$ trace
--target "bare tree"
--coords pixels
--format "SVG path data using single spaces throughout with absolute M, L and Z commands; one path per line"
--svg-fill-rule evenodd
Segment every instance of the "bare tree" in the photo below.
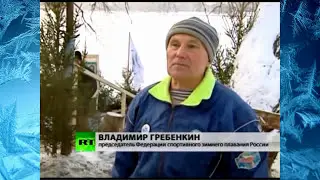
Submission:
M 210 8 L 207 8 L 206 4 L 203 2 L 201 2 L 202 6 L 206 16 L 208 23 L 211 24 L 210 21 L 209 16 L 211 15 L 209 14 L 216 13 L 216 12 L 218 9 L 221 14 L 223 2 L 219 2 L 221 3 L 218 5 L 214 5 L 214 7 L 210 7 L 211 9 L 211 10 L 209 13 L 208 10 Z
M 101 9 L 107 13 L 107 14 L 112 13 L 111 6 L 110 8 L 110 3 L 113 3 L 111 2 L 94 2 L 91 4 L 90 2 L 89 6 L 91 7 L 90 21 L 93 22 L 92 17 L 93 12 L 98 9 L 98 10 L 102 10 Z M 78 5 L 78 3 L 73 3 L 74 5 L 81 14 L 81 19 L 84 23 L 84 27 L 87 28 L 87 27 L 93 32 L 97 35 L 94 27 L 89 23 L 85 17 L 85 12 L 83 6 L 82 8 L 82 4 Z
M 219 5 L 212 7 L 210 8 L 212 9 L 209 14 L 216 13 L 221 14 L 222 12 L 222 10 L 223 2 L 220 2 Z
M 125 2 L 125 9 L 128 16 L 130 20 L 130 21 L 132 25 L 132 19 L 129 12 L 129 3 L 127 2 Z
M 205 2 L 201 2 L 202 5 L 207 19 L 208 23 L 209 24 L 210 24 L 209 13 L 208 15 L 207 9 L 204 3 Z
M 81 16 L 82 20 L 84 23 L 84 25 L 89 27 L 91 31 L 92 30 L 95 34 L 96 32 L 93 27 L 92 27 L 90 23 L 89 24 L 84 16 L 84 12 L 82 8 L 82 5 L 80 5 L 80 6 L 75 3 L 73 3 L 76 8 L 77 6 L 77 9 L 81 12 Z
M 202 7 L 207 19 L 208 23 L 211 24 L 210 21 L 209 16 L 211 15 L 209 14 L 216 13 L 217 13 L 216 10 L 217 12 L 218 10 L 218 14 L 222 12 L 222 3 L 224 2 L 220 2 L 219 5 L 214 5 L 211 7 L 207 6 L 204 2 L 201 2 Z M 209 10 L 209 9 L 211 9 L 210 13 Z
M 95 2 L 91 4 L 91 12 L 95 11 L 97 7 L 98 7 L 102 6 L 103 10 L 108 13 L 111 13 L 112 12 L 110 7 L 110 3 L 109 5 L 110 2 Z

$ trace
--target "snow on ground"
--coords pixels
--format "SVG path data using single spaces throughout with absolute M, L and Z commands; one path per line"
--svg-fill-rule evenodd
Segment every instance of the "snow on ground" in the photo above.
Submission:
M 68 157 L 59 155 L 55 158 L 48 156 L 42 151 L 41 154 L 41 177 L 85 177 L 106 178 L 111 177 L 111 171 L 114 160 L 115 153 L 111 152 L 72 152 Z
M 271 168 L 271 176 L 276 178 L 280 178 L 280 154 L 279 152 Z
M 71 177 L 80 177 L 110 178 L 115 155 L 115 153 L 111 152 L 87 152 L 77 153 L 73 152 L 69 157 L 61 156 L 56 157 L 58 158 L 53 158 L 44 154 L 44 152 L 41 152 L 41 178 L 46 177 L 58 177 L 62 178 Z M 280 177 L 280 159 L 279 154 L 272 167 L 271 176 L 274 177 Z
M 41 148 L 40 161 L 41 172 L 41 177 L 83 177 L 106 178 L 111 177 L 111 170 L 114 162 L 115 152 L 77 152 L 73 151 L 69 156 L 65 156 L 57 155 L 57 157 L 53 157 L 49 156 L 45 153 L 44 148 Z M 97 113 L 89 119 L 89 124 L 90 128 L 96 131 L 103 120 L 103 117 L 108 113 Z M 58 149 L 58 155 L 60 152 Z

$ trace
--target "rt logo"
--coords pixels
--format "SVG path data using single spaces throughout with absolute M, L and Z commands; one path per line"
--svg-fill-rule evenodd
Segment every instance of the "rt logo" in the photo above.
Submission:
M 83 146 L 90 145 L 90 146 L 94 145 L 94 139 L 79 139 L 78 142 L 79 145 Z
M 95 133 L 93 132 L 76 132 L 75 147 L 76 152 L 94 152 L 95 150 Z

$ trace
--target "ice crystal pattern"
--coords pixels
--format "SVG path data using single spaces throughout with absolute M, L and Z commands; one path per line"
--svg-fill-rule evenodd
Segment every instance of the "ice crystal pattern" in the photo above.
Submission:
M 319 6 L 314 16 L 314 22 L 312 26 L 311 27 L 311 31 L 313 35 L 312 39 L 313 38 L 315 40 L 319 40 L 320 38 L 320 8 Z
M 281 41 L 281 78 L 281 96 L 280 100 L 281 108 L 281 122 L 280 126 L 281 136 L 281 179 L 320 179 L 319 147 L 314 148 L 304 147 L 305 132 L 320 126 L 320 114 L 319 85 L 320 69 L 317 65 L 320 61 L 319 57 L 314 57 L 308 61 L 312 62 L 310 66 L 303 68 L 299 66 L 299 61 L 305 60 L 299 55 L 313 48 L 307 48 L 314 41 L 319 39 L 320 12 L 319 7 L 314 14 L 309 11 L 307 1 L 296 2 L 292 2 L 289 9 L 287 0 L 281 2 L 281 17 L 284 24 L 291 21 L 292 32 L 292 36 L 290 41 Z M 294 144 L 300 144 L 295 148 L 286 146 L 288 141 L 294 142 Z M 304 37 L 311 32 L 312 36 L 308 36 L 306 41 L 298 41 L 298 38 Z M 283 14 L 289 14 L 285 17 Z M 296 4 L 297 8 L 293 8 Z
M 311 14 L 307 9 L 307 2 L 303 1 L 302 1 L 299 6 L 295 13 L 290 13 L 293 17 L 292 23 L 293 33 L 293 37 L 296 37 L 302 30 L 306 30 L 308 26 L 312 25 Z
M 39 23 L 40 17 L 40 0 L 0 0 L 0 88 L 8 83 L 25 82 L 27 86 L 31 79 L 32 71 L 39 71 L 39 35 L 40 27 Z M 18 100 L 14 100 L 13 102 L 4 104 L 0 101 L 0 179 L 39 179 L 40 175 L 40 168 L 39 164 L 40 158 L 39 146 L 40 142 L 39 135 L 39 109 L 29 115 L 18 116 L 17 108 Z M 14 26 L 15 30 L 19 29 L 19 34 L 10 36 L 8 30 L 9 26 Z M 22 128 L 17 126 L 17 122 L 22 122 L 27 125 Z M 1 97 L 1 89 L 0 94 Z

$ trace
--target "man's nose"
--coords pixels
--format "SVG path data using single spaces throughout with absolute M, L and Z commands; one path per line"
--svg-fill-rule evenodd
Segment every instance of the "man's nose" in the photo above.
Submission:
M 185 57 L 186 55 L 186 49 L 182 46 L 180 46 L 178 50 L 176 52 L 176 56 L 181 57 Z

